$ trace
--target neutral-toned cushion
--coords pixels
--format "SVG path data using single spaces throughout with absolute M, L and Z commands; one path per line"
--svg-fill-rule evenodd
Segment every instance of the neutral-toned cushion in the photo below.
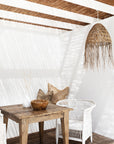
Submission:
M 44 90 L 39 89 L 37 96 L 37 99 L 44 99 L 49 101 L 49 103 L 51 103 L 52 99 L 53 92 L 51 91 L 52 92 L 47 92 L 46 94 L 42 91 Z
M 53 92 L 52 101 L 51 99 L 52 103 L 56 104 L 57 101 L 65 99 L 66 97 L 69 93 L 69 87 L 64 88 L 66 89 L 60 90 L 58 89 L 51 84 L 48 83 L 48 92 Z
M 53 92 L 54 95 L 58 93 L 60 90 L 58 89 L 54 86 L 52 84 L 48 83 L 48 92 Z

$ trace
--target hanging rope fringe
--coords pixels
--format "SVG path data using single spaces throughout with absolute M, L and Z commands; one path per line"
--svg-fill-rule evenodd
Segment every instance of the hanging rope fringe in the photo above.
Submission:
M 114 65 L 112 50 L 112 43 L 111 38 L 108 32 L 104 26 L 102 24 L 98 23 L 99 24 L 95 24 L 90 31 L 87 38 L 85 48 L 85 58 L 84 65 L 86 68 L 91 67 L 89 68 L 94 69 L 94 67 L 95 67 L 99 68 L 98 67 L 103 65 L 105 68 L 106 64 L 109 64 Z

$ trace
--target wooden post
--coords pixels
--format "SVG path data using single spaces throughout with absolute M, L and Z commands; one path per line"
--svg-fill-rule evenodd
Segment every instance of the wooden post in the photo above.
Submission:
M 43 144 L 43 140 L 44 130 L 44 122 L 39 122 L 39 130 L 40 140 L 40 144 Z
M 64 111 L 64 116 L 65 117 L 61 118 L 61 125 L 63 137 L 63 143 L 65 144 L 69 144 L 69 113 L 67 110 L 65 113 Z
M 19 125 L 20 139 L 20 144 L 27 144 L 28 140 L 28 120 L 23 120 L 25 119 L 21 120 L 21 123 L 20 121 Z

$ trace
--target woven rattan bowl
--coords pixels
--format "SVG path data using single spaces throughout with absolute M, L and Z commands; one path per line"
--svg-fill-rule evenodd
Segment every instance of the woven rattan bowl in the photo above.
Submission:
M 31 105 L 34 111 L 35 110 L 45 110 L 47 108 L 48 102 L 49 101 L 45 100 L 41 99 L 42 100 L 35 100 L 31 101 Z

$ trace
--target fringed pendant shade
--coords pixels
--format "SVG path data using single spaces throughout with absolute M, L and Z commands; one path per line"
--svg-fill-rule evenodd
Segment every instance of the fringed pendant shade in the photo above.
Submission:
M 112 43 L 111 38 L 108 32 L 104 26 L 102 24 L 98 23 L 94 25 L 90 31 L 87 38 L 85 48 L 85 60 L 84 64 L 86 68 L 91 67 L 89 68 L 94 69 L 96 66 L 97 68 L 103 64 L 105 68 L 105 65 L 108 61 L 108 64 L 113 64 L 113 60 L 112 47 Z

